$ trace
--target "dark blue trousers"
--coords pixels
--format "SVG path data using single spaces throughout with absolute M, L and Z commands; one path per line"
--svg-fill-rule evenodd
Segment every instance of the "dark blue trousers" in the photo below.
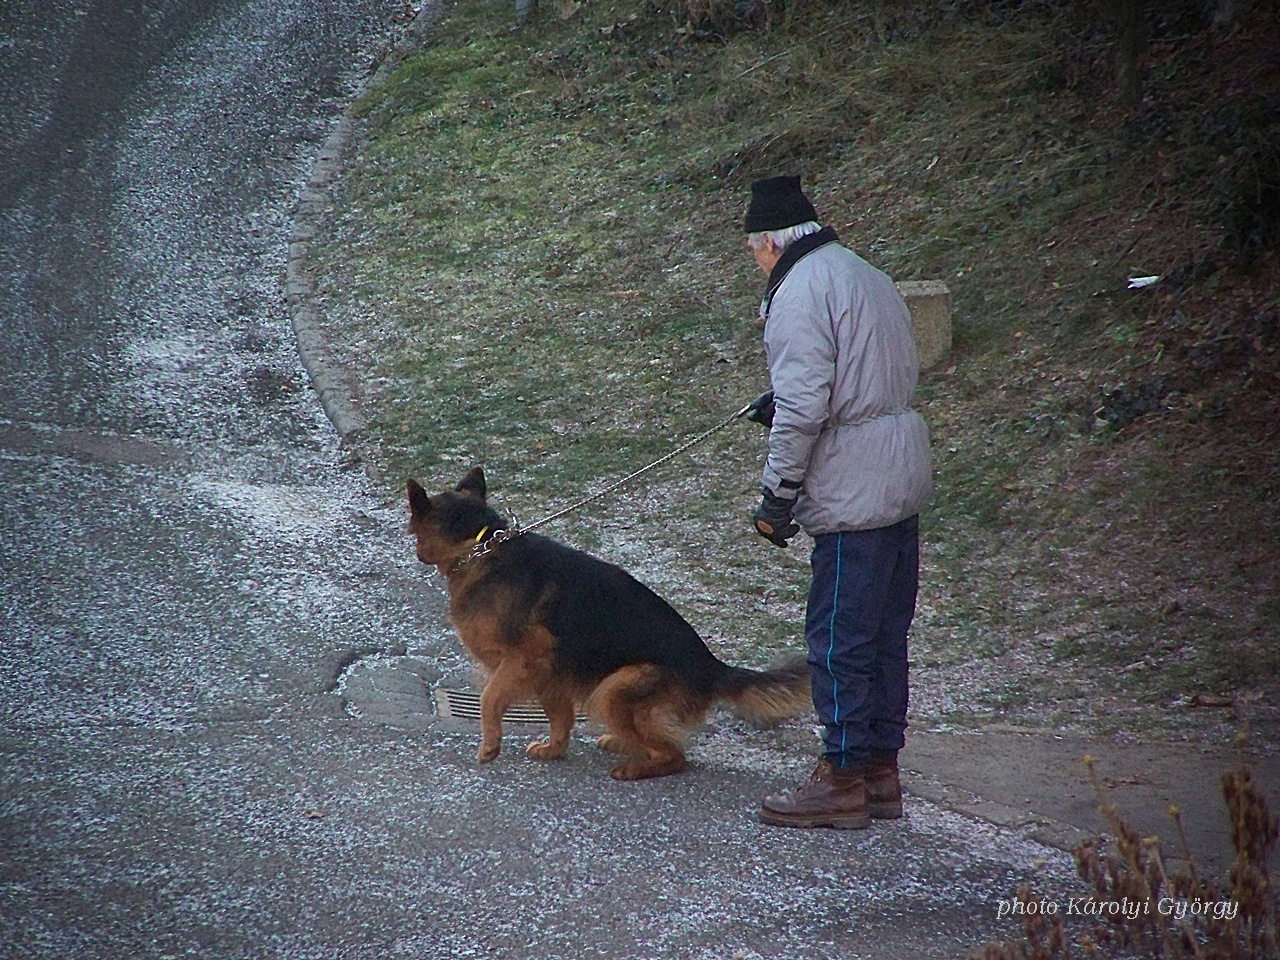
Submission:
M 908 691 L 907 634 L 915 612 L 918 578 L 918 517 L 914 516 L 890 526 L 871 530 L 818 535 L 812 555 L 813 580 L 808 600 L 806 630 L 815 710 L 824 727 L 825 755 L 840 768 L 861 766 L 869 756 L 895 754 L 904 744 Z

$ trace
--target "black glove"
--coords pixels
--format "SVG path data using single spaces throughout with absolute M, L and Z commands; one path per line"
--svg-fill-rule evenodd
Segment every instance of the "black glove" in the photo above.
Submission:
M 775 496 L 766 489 L 763 493 L 763 498 L 753 517 L 753 522 L 758 533 L 774 544 L 780 547 L 788 547 L 788 539 L 799 533 L 799 527 L 792 518 L 792 510 L 795 500 L 786 500 Z
M 746 419 L 762 424 L 768 428 L 772 426 L 775 411 L 774 392 L 770 390 L 760 395 L 749 407 L 745 415 Z

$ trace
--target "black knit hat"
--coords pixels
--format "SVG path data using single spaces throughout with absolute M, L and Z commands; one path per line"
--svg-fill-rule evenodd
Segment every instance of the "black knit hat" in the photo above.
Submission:
M 744 222 L 744 232 L 751 233 L 779 230 L 817 219 L 817 212 L 800 187 L 800 175 L 790 176 L 780 176 L 754 181 L 751 186 L 752 196 Z

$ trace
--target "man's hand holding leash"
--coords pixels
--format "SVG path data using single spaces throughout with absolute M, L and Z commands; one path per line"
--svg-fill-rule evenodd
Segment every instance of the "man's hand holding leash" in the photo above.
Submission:
M 795 499 L 787 500 L 776 496 L 767 489 L 762 491 L 762 501 L 753 516 L 753 522 L 758 533 L 775 545 L 784 548 L 788 546 L 788 540 L 799 532 L 799 526 L 793 521 L 792 510 Z
M 761 503 L 753 516 L 754 527 L 760 535 L 779 547 L 787 547 L 789 539 L 800 531 L 791 514 L 795 500 L 777 496 L 771 491 L 763 489 Z M 775 393 L 771 390 L 762 394 L 746 408 L 745 418 L 771 429 L 775 411 Z
M 748 420 L 761 424 L 767 428 L 772 428 L 775 411 L 775 396 L 773 390 L 769 390 L 761 395 L 746 408 L 744 416 Z

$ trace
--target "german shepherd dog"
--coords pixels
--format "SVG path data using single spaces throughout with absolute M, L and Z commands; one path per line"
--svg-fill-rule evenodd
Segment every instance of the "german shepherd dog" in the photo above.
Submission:
M 545 761 L 564 756 L 579 704 L 607 730 L 598 745 L 627 758 L 610 772 L 619 781 L 674 775 L 686 767 L 683 744 L 714 702 L 723 701 L 741 717 L 762 725 L 812 710 L 807 666 L 802 656 L 763 672 L 728 666 L 714 656 L 694 629 L 665 601 L 620 568 L 530 532 L 501 542 L 483 556 L 471 557 L 473 546 L 509 524 L 487 504 L 484 472 L 477 466 L 453 490 L 430 497 L 414 479 L 407 480 L 407 493 L 419 561 L 436 566 L 447 579 L 451 621 L 468 652 L 489 674 L 481 699 L 482 741 L 477 756 L 482 764 L 500 754 L 503 714 L 511 704 L 530 697 L 539 700 L 550 722 L 549 740 L 530 744 L 527 755 Z

